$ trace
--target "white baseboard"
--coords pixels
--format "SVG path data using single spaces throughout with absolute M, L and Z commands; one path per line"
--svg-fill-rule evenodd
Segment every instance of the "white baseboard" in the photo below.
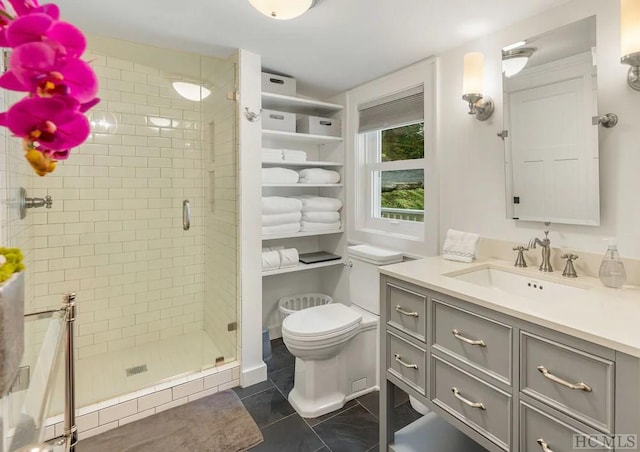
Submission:
M 261 364 L 255 367 L 248 369 L 241 368 L 240 379 L 240 387 L 247 387 L 267 380 L 267 366 L 263 361 Z

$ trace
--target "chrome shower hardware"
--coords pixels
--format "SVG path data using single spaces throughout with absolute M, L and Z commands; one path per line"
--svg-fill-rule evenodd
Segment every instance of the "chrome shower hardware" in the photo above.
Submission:
M 52 207 L 53 202 L 51 196 L 48 195 L 43 198 L 28 198 L 26 190 L 22 186 L 19 191 L 19 209 L 20 219 L 24 219 L 27 214 L 27 209 L 44 207 L 48 209 Z

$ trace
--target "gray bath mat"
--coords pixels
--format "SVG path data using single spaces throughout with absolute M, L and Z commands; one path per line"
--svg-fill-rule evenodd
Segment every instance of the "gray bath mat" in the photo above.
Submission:
M 263 435 L 235 393 L 229 390 L 206 397 L 123 426 L 79 442 L 76 451 L 81 452 L 181 452 L 235 452 L 247 450 L 263 441 Z

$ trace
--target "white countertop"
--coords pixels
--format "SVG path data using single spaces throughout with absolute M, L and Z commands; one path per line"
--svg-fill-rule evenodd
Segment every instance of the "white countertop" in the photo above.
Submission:
M 479 306 L 490 309 L 634 356 L 640 358 L 640 286 L 625 286 L 621 289 L 605 288 L 597 278 L 583 276 L 573 279 L 562 277 L 560 271 L 545 273 L 538 271 L 537 267 L 517 268 L 510 262 L 481 258 L 472 263 L 463 263 L 445 260 L 438 256 L 380 267 L 380 272 L 413 284 L 458 298 Z M 523 275 L 536 280 L 571 285 L 586 289 L 584 296 L 537 301 L 456 279 L 445 274 L 466 272 L 487 267 L 494 268 Z

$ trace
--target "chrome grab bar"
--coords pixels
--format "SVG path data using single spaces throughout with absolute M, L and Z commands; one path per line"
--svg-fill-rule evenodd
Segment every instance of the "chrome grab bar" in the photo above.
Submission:
M 538 366 L 536 369 L 542 373 L 544 377 L 554 382 L 573 390 L 581 390 L 587 392 L 591 392 L 592 388 L 584 382 L 575 383 L 571 383 L 565 380 L 550 373 L 550 371 L 546 367 L 542 366 Z
M 417 370 L 418 368 L 419 367 L 415 364 L 411 364 L 407 363 L 403 360 L 402 361 L 402 356 L 399 354 L 394 354 L 394 359 L 400 364 L 406 368 L 411 368 Z
M 486 347 L 486 343 L 482 340 L 474 340 L 464 337 L 457 329 L 453 329 L 452 334 L 459 340 L 471 345 L 476 345 L 482 347 Z
M 477 402 L 473 402 L 461 396 L 460 392 L 456 387 L 452 387 L 451 389 L 455 397 L 462 402 L 470 407 L 475 408 L 481 409 L 482 410 L 486 410 L 486 409 L 483 403 Z
M 553 450 L 549 448 L 548 444 L 544 439 L 540 438 L 536 440 L 539 445 L 540 445 L 543 452 L 554 452 Z
M 401 305 L 396 305 L 395 307 L 395 311 L 396 311 L 403 315 L 413 317 L 419 317 L 419 316 L 418 312 L 410 312 L 403 309 Z
M 190 229 L 191 219 L 191 209 L 189 200 L 184 200 L 183 203 L 183 230 L 187 231 L 188 230 Z

